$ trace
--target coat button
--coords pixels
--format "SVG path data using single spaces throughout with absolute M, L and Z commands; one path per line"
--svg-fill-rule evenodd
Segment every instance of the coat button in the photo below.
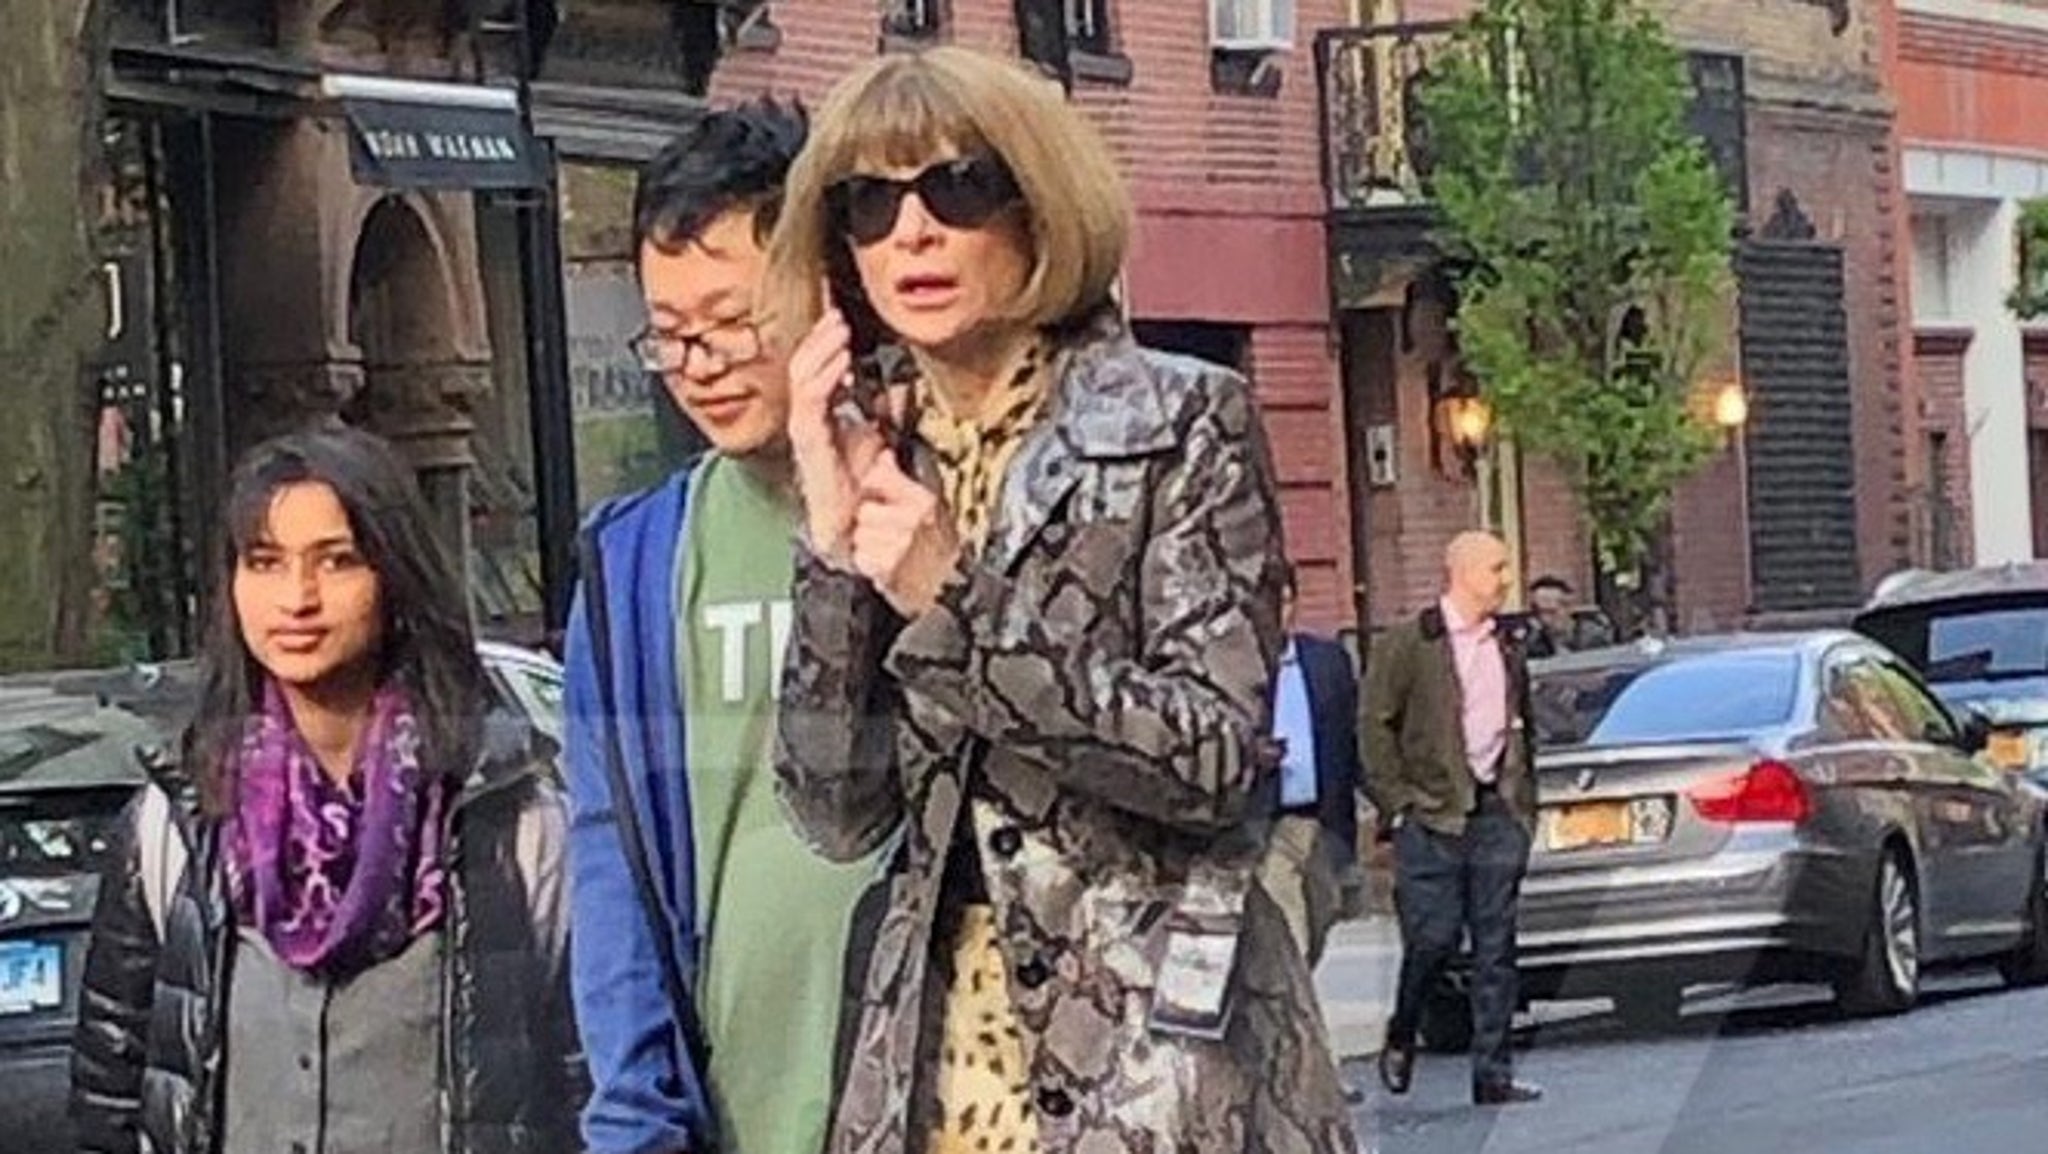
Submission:
M 1056 1088 L 1040 1089 L 1036 1096 L 1036 1103 L 1040 1111 L 1047 1116 L 1055 1119 L 1064 1118 L 1073 1113 L 1074 1103 L 1071 1097 L 1063 1090 Z
M 1014 826 L 1003 826 L 992 833 L 990 837 L 990 846 L 997 855 L 1003 858 L 1013 857 L 1022 850 L 1023 842 L 1021 831 Z
M 1016 975 L 1019 982 L 1027 989 L 1038 989 L 1049 981 L 1052 975 L 1050 967 L 1038 956 L 1034 956 L 1022 962 L 1018 967 Z

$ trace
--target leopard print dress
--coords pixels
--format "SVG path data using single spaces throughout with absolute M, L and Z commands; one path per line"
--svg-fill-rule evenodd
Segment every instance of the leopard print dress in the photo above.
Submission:
M 936 1088 L 939 1107 L 936 1127 L 928 1139 L 927 1154 L 1037 1154 L 1039 1145 L 1028 1086 L 1029 1070 L 1009 992 L 1007 966 L 1001 951 L 994 909 L 983 902 L 962 908 L 952 950 Z M 917 432 L 935 457 L 944 500 L 965 548 L 977 553 L 987 537 L 1009 462 L 1044 412 L 1050 392 L 1046 348 L 1035 345 L 1024 352 L 974 420 L 955 417 L 935 389 L 919 386 Z

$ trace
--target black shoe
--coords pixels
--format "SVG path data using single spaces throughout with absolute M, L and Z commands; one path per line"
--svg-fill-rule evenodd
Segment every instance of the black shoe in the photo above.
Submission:
M 1480 1106 L 1498 1106 L 1535 1103 L 1544 1097 L 1542 1089 L 1536 1086 L 1508 1079 L 1500 1081 L 1475 1084 L 1473 1091 L 1474 1104 Z
M 1399 1044 L 1389 1039 L 1378 1056 L 1378 1071 L 1381 1082 L 1391 1094 L 1398 1096 L 1407 1094 L 1411 1088 L 1416 1055 L 1414 1043 Z

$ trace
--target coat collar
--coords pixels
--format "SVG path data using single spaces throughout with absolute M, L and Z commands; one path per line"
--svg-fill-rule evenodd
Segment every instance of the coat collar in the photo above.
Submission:
M 1168 450 L 1180 441 L 1175 410 L 1168 395 L 1170 381 L 1143 354 L 1116 313 L 1106 313 L 1082 328 L 1068 348 L 1059 369 L 1053 425 L 1075 457 L 1097 459 L 1137 456 Z
M 1182 441 L 1171 373 L 1164 373 L 1135 343 L 1120 318 L 1111 311 L 1086 324 L 1066 344 L 1055 367 L 1056 394 L 1050 419 L 1029 437 L 1011 465 L 984 561 L 999 572 L 1009 572 L 1043 531 L 1081 480 L 1083 463 L 1137 458 L 1171 450 Z
M 1503 611 L 1494 616 L 1494 635 L 1504 647 L 1519 651 L 1526 648 L 1532 629 L 1530 614 Z M 1418 614 L 1418 626 L 1424 638 L 1431 641 L 1445 640 L 1450 634 L 1449 623 L 1440 605 L 1433 605 Z

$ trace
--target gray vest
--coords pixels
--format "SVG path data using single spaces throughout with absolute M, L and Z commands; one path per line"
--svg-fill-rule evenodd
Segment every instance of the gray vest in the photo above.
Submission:
M 237 939 L 227 1017 L 222 1154 L 433 1154 L 442 1148 L 442 1112 L 439 1093 L 442 979 L 439 933 L 424 935 L 397 956 L 340 985 L 308 977 L 283 965 L 257 931 L 243 928 Z

